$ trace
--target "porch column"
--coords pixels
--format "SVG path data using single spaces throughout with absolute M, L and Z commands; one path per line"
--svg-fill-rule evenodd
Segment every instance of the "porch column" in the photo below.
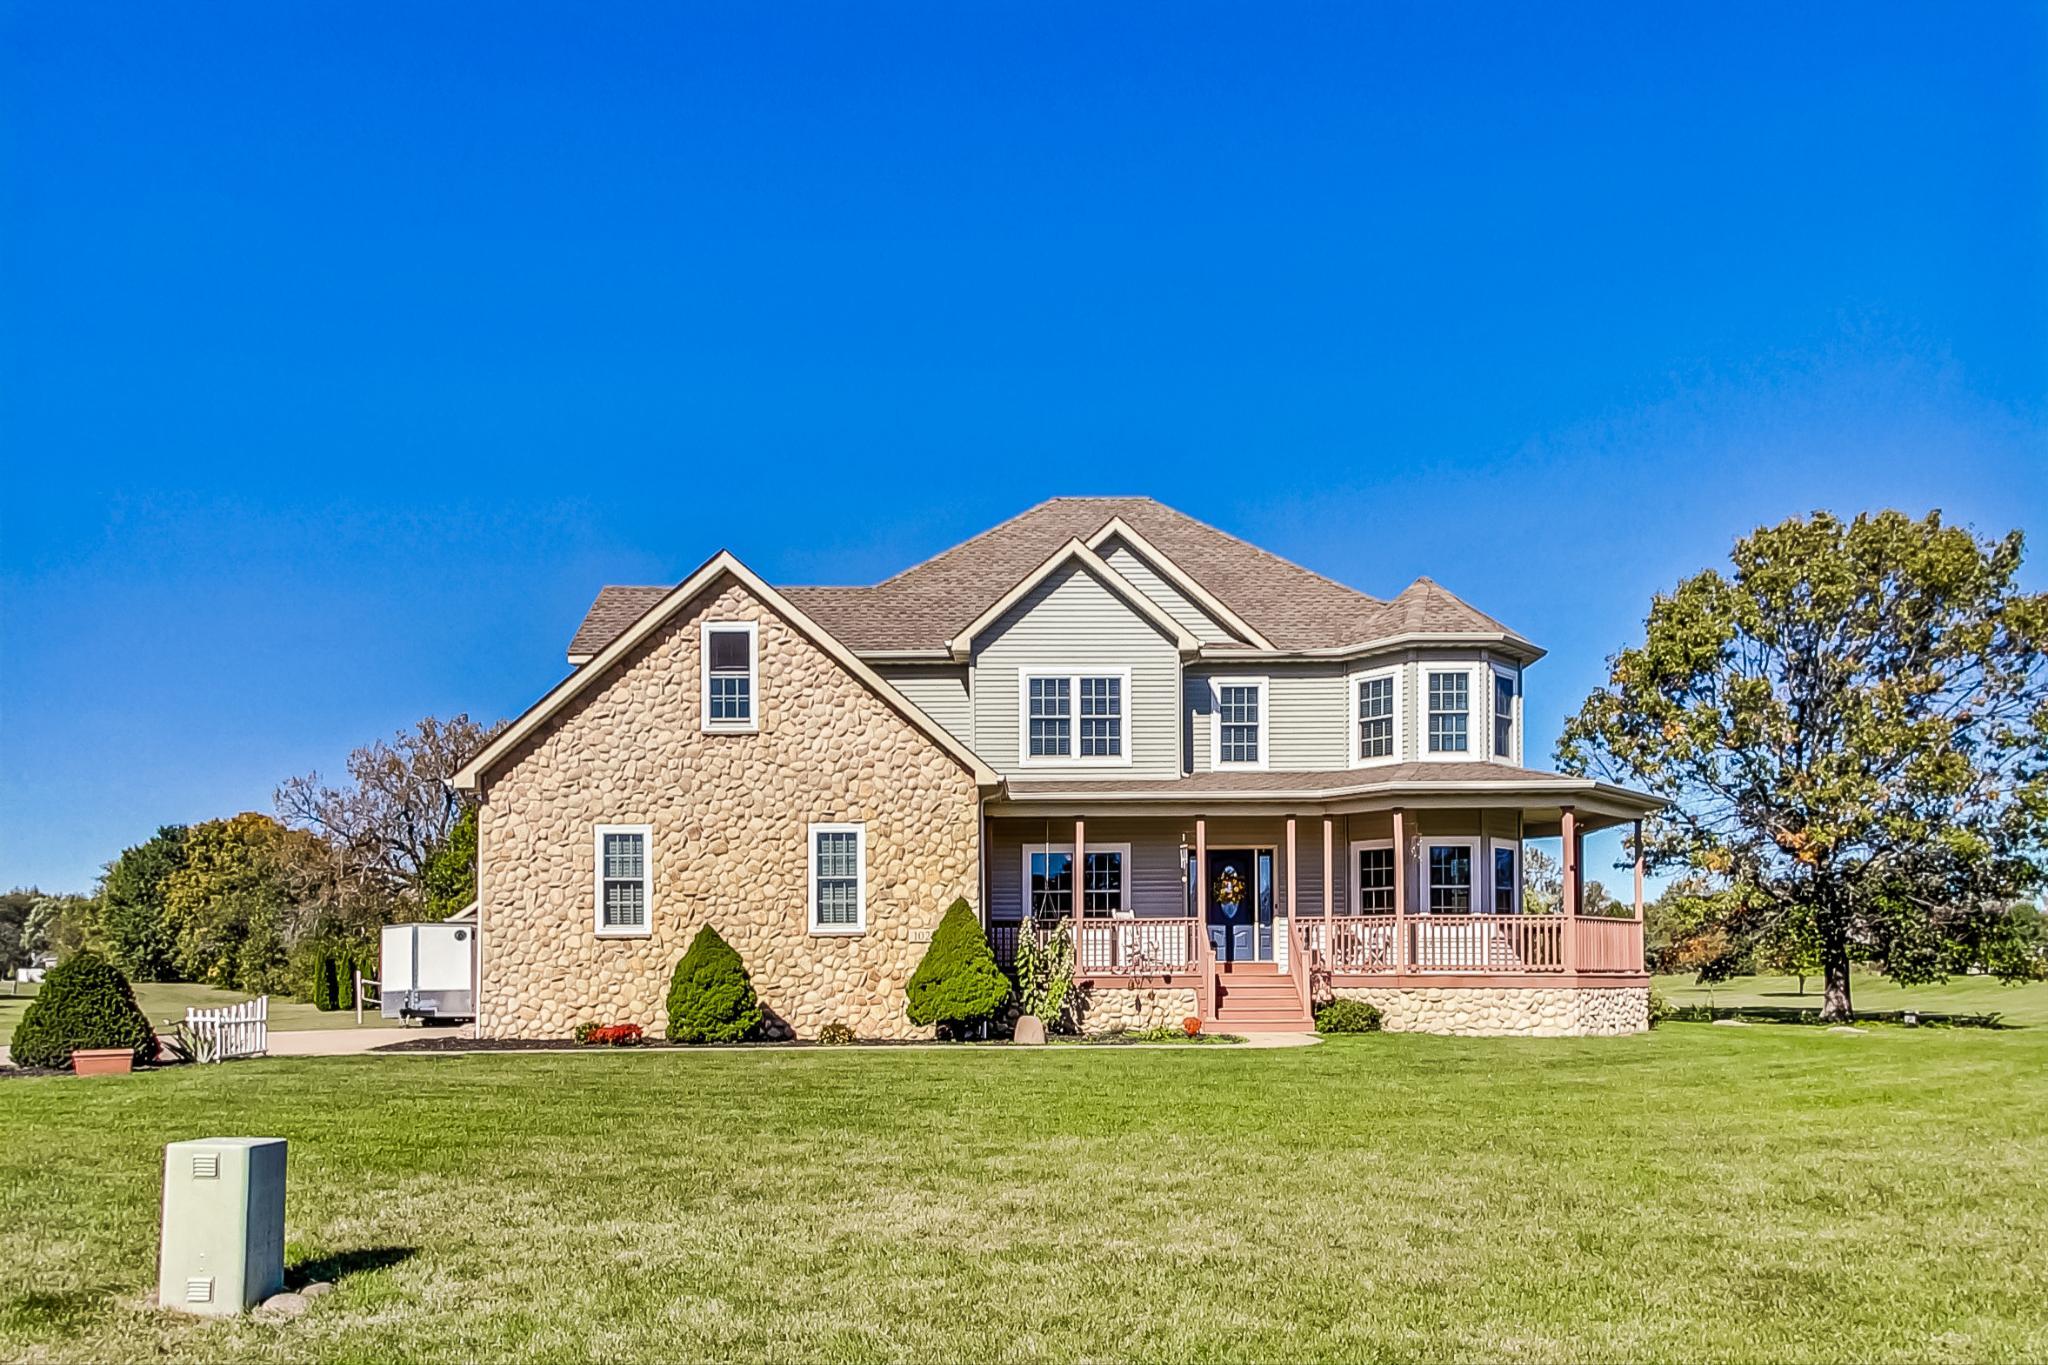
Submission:
M 1297 949 L 1298 900 L 1297 865 L 1296 851 L 1297 845 L 1297 818 L 1291 815 L 1286 818 L 1285 835 L 1287 866 L 1286 887 L 1288 940 L 1286 944 L 1291 966 Z M 1275 944 L 1275 958 L 1277 962 L 1279 945 Z
M 1326 953 L 1331 950 L 1330 932 L 1334 898 L 1333 858 L 1334 823 L 1331 817 L 1325 816 L 1322 822 L 1323 830 L 1323 877 L 1322 881 L 1323 895 L 1324 939 Z
M 1393 900 L 1395 924 L 1395 956 L 1392 965 L 1396 973 L 1405 971 L 1409 964 L 1409 952 L 1405 925 L 1408 876 L 1404 811 L 1397 807 L 1392 813 L 1394 872 Z
M 1567 805 L 1561 811 L 1562 872 L 1560 913 L 1565 916 L 1562 926 L 1562 945 L 1563 967 L 1568 972 L 1577 972 L 1576 925 L 1582 900 L 1580 859 L 1582 851 L 1575 810 Z
M 1635 918 L 1640 922 L 1644 916 L 1644 886 L 1645 870 L 1643 846 L 1643 821 L 1639 817 L 1633 823 L 1634 875 L 1634 906 Z
M 1075 969 L 1077 973 L 1082 972 L 1085 868 L 1085 839 L 1084 818 L 1076 817 L 1074 825 L 1073 856 L 1070 871 L 1072 887 L 1071 911 Z
M 1212 977 L 1209 939 L 1207 934 L 1206 819 L 1198 816 L 1195 822 L 1195 867 L 1193 871 L 1195 906 L 1196 963 L 1199 976 L 1197 987 L 1198 1012 L 1206 1018 L 1214 1012 L 1214 1004 L 1210 997 Z

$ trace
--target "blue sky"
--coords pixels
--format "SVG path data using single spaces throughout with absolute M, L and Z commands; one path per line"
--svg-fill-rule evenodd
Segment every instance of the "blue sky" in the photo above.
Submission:
M 1427 573 L 1553 651 L 1529 678 L 1534 755 L 1636 632 L 1651 593 L 1722 557 L 1738 533 L 1810 508 L 1937 507 L 1987 533 L 2048 526 L 2048 11 L 2036 5 L 1667 7 L 1287 5 L 81 5 L 11 2 L 0 13 L 0 883 L 86 890 L 102 862 L 161 823 L 268 808 L 274 785 L 426 713 L 515 714 L 563 672 L 562 646 L 600 582 L 673 580 L 723 545 L 780 582 L 872 581 L 1053 493 L 1147 493 L 1379 595 Z

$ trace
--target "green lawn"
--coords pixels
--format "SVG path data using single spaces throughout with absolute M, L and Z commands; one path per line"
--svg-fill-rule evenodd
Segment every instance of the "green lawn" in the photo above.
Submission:
M 1342 1038 L 1307 1049 L 888 1049 L 361 1057 L 254 1062 L 120 1079 L 0 1080 L 9 1140 L 0 1149 L 0 1224 L 10 1229 L 9 1270 L 0 1280 L 0 1357 L 62 1360 L 969 1359 L 2040 1360 L 2048 1345 L 2048 1031 L 1733 1029 L 1695 1023 L 1615 1040 L 1465 1040 L 1409 1035 Z M 212 1132 L 284 1135 L 292 1141 L 288 1256 L 341 1286 L 297 1322 L 212 1324 L 151 1314 L 140 1305 L 153 1277 L 161 1143 Z
M 1900 988 L 1878 976 L 1858 972 L 1851 980 L 1851 1000 L 1856 1011 L 1877 1014 L 1904 1010 L 1969 1015 L 1998 1014 L 2006 1025 L 2048 1025 L 2048 981 L 2009 986 L 1989 977 L 1955 977 L 1941 984 Z M 1675 1004 L 1779 1010 L 1795 1009 L 1819 1012 L 1822 986 L 1818 978 L 1807 978 L 1802 994 L 1799 981 L 1793 977 L 1745 976 L 1711 987 L 1698 984 L 1691 975 L 1656 977 L 1655 987 Z
M 160 1031 L 171 1021 L 182 1020 L 187 1007 L 208 1008 L 237 1003 L 251 998 L 247 993 L 227 991 L 201 985 L 178 983 L 139 983 L 134 988 L 139 1006 Z M 273 1032 L 356 1027 L 354 1011 L 323 1012 L 306 1003 L 272 996 L 269 1009 L 269 1024 Z M 33 994 L 33 988 L 20 987 L 22 994 L 12 995 L 0 986 L 0 1043 L 8 1040 Z M 385 1024 L 375 1013 L 365 1010 L 363 1026 Z

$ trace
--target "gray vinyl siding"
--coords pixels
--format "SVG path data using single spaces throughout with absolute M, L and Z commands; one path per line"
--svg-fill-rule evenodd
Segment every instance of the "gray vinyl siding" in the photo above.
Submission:
M 1171 919 L 1185 914 L 1186 893 L 1180 861 L 1181 824 L 1163 820 L 1102 818 L 1085 822 L 1085 845 L 1130 844 L 1132 865 L 1126 869 L 1126 905 L 1136 916 Z M 992 822 L 989 854 L 991 915 L 996 919 L 1015 919 L 1023 917 L 1024 851 L 1044 843 L 1072 847 L 1074 830 L 1072 819 L 1002 820 Z
M 1213 681 L 1236 677 L 1264 677 L 1267 681 L 1265 755 L 1269 770 L 1328 771 L 1347 767 L 1348 698 L 1345 666 L 1332 663 L 1258 666 L 1217 666 L 1188 670 L 1183 691 L 1187 716 L 1183 736 L 1192 772 L 1212 772 Z
M 1120 539 L 1112 539 L 1104 544 L 1102 556 L 1112 567 L 1198 639 L 1206 643 L 1228 642 L 1236 638 L 1230 631 L 1156 573 L 1147 562 Z
M 954 737 L 972 748 L 974 743 L 973 720 L 968 688 L 968 671 L 965 665 L 943 665 L 882 663 L 875 666 L 876 671 Z
M 1179 715 L 1180 659 L 1174 642 L 1092 574 L 1072 566 L 1050 577 L 1014 606 L 977 641 L 972 666 L 973 743 L 979 756 L 999 773 L 1036 778 L 1083 775 L 1104 778 L 1169 778 L 1180 772 Z M 1020 676 L 1024 670 L 1040 667 L 1059 669 L 1129 669 L 1130 680 L 1126 705 L 1129 763 L 1077 762 L 1020 762 Z

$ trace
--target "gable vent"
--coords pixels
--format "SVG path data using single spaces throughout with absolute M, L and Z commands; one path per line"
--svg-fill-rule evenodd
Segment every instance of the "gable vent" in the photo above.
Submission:
M 217 1179 L 219 1175 L 219 1158 L 217 1153 L 209 1152 L 203 1152 L 192 1155 L 192 1178 L 209 1179 Z

